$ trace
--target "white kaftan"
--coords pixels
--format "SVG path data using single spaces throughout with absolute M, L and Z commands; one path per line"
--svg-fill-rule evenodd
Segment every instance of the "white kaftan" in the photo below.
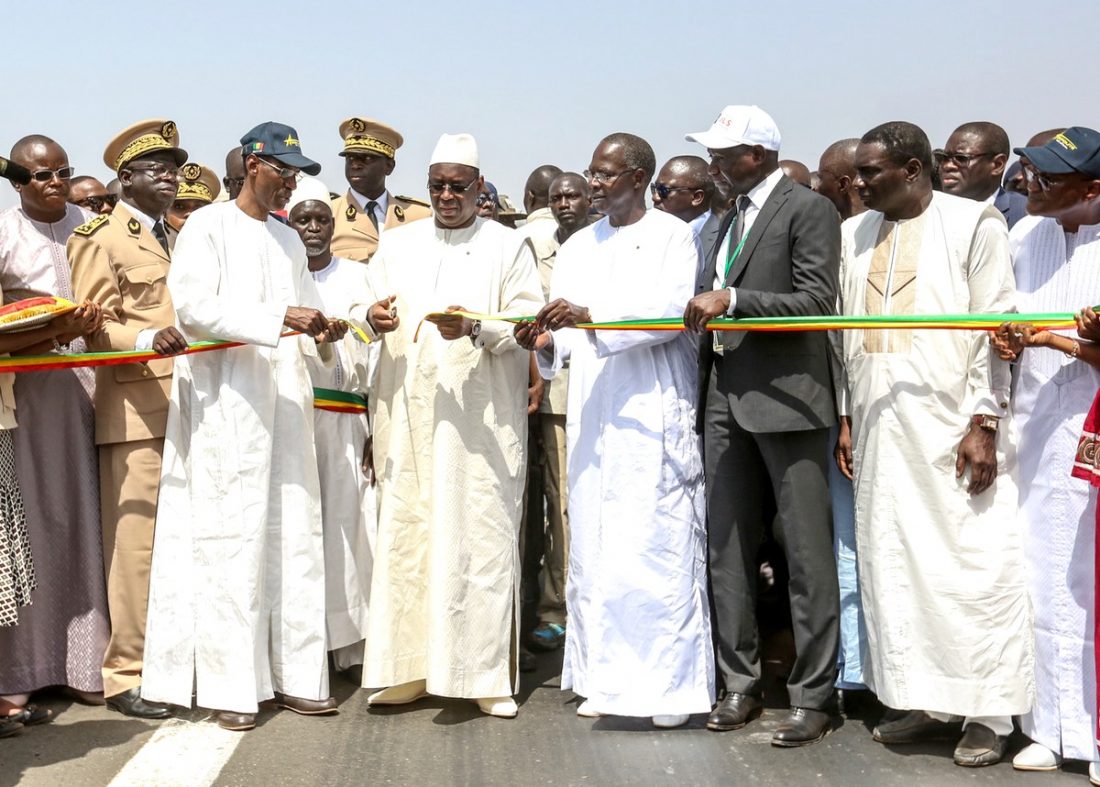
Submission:
M 247 342 L 247 346 L 180 357 L 175 362 L 153 552 L 142 694 L 144 698 L 190 707 L 193 685 L 199 706 L 251 714 L 276 691 L 295 697 L 322 699 L 328 696 L 325 629 L 325 598 L 320 496 L 313 437 L 312 388 L 304 356 L 318 354 L 314 340 L 302 336 L 280 340 L 287 306 L 320 306 L 319 296 L 307 269 L 305 250 L 295 231 L 271 218 L 258 222 L 229 201 L 193 213 L 177 240 L 168 281 L 180 328 L 189 341 L 221 339 Z
M 1015 715 L 1030 710 L 1034 689 L 1030 614 L 1024 579 L 1023 534 L 1016 517 L 1015 457 L 1010 423 L 1004 417 L 998 437 L 998 474 L 992 487 L 976 497 L 968 494 L 969 474 L 955 478 L 956 451 L 976 412 L 1006 416 L 1009 381 L 1008 365 L 995 357 L 984 332 L 955 330 L 881 331 L 843 330 L 843 371 L 837 393 L 841 414 L 851 414 L 855 472 L 855 507 L 858 565 L 870 653 L 864 666 L 866 683 L 888 707 L 977 717 Z M 1004 220 L 995 207 L 935 192 L 928 210 L 907 222 L 884 222 L 883 213 L 871 210 L 842 224 L 841 314 L 866 314 L 868 302 L 881 301 L 883 314 L 997 313 L 1013 310 L 1013 280 Z M 868 285 L 876 249 L 881 257 L 874 289 Z
M 476 699 L 512 695 L 514 686 L 510 668 L 513 629 L 518 624 L 518 531 L 526 470 L 528 354 L 514 342 L 510 323 L 486 321 L 477 340 L 444 341 L 433 324 L 424 322 L 414 343 L 418 324 L 426 314 L 456 305 L 481 313 L 535 314 L 543 301 L 532 252 L 519 234 L 495 222 L 478 219 L 466 229 L 446 230 L 426 220 L 387 231 L 368 269 L 373 301 L 396 293 L 400 327 L 383 336 L 371 402 L 374 409 L 374 463 L 378 477 L 378 524 L 363 686 L 389 686 L 426 678 L 429 694 Z
M 1096 692 L 1093 632 L 1094 602 L 1095 498 L 1087 485 L 1068 481 L 1082 426 L 1100 384 L 1100 370 L 1048 348 L 1027 349 L 1018 360 L 1013 401 L 1018 434 L 1020 515 L 1025 537 L 1029 587 L 1033 610 L 1036 657 L 1036 701 L 1031 713 L 1021 718 L 1021 727 L 1028 737 L 1067 758 L 1094 761 L 1100 759 L 1095 742 Z M 1055 219 L 1025 216 L 1010 233 L 1020 312 L 1065 312 L 1100 303 L 1100 225 L 1083 226 L 1075 233 L 1065 233 Z
M 704 474 L 699 435 L 695 432 L 697 389 L 696 343 L 684 332 L 562 330 L 555 331 L 553 346 L 537 355 L 542 375 L 552 377 L 567 359 L 570 363 L 567 412 L 568 480 L 571 539 L 566 599 L 569 616 L 561 686 L 585 697 L 595 712 L 626 716 L 707 713 L 714 701 L 715 670 L 707 594 Z M 654 209 L 636 223 L 616 228 L 605 219 L 578 231 L 558 250 L 550 296 L 588 307 L 595 321 L 680 316 L 694 293 L 696 252 L 693 230 L 681 220 Z
M 318 467 L 320 478 L 324 536 L 328 648 L 334 650 L 357 643 L 365 638 L 377 516 L 375 492 L 362 470 L 365 445 L 370 429 L 367 413 L 345 413 L 314 409 L 314 425 Z M 335 365 L 310 364 L 311 379 L 315 387 L 366 395 L 377 345 L 365 345 L 351 331 L 336 345 Z M 326 267 L 312 273 L 326 316 L 347 319 L 352 304 L 367 299 L 367 269 L 362 263 L 334 257 Z

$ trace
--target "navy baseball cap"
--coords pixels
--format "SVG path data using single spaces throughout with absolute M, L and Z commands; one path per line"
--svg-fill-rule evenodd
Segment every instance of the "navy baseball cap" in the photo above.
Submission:
M 1100 178 L 1100 132 L 1086 127 L 1070 127 L 1042 146 L 1014 148 L 1016 155 L 1025 156 L 1038 171 L 1053 174 L 1062 174 L 1077 172 L 1096 178 Z
M 274 159 L 290 167 L 294 167 L 311 176 L 317 176 L 321 170 L 321 165 L 303 155 L 297 133 L 291 126 L 272 121 L 268 121 L 255 127 L 245 134 L 240 140 L 245 155 L 254 154 Z

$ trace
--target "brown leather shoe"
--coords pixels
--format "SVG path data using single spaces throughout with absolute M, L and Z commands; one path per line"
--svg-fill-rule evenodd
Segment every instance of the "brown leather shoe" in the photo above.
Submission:
M 743 728 L 750 721 L 760 716 L 762 712 L 762 705 L 760 700 L 753 696 L 734 692 L 730 692 L 720 701 L 708 717 L 706 726 L 711 731 L 729 731 Z
M 961 724 L 936 720 L 923 711 L 910 711 L 899 718 L 879 723 L 873 730 L 873 740 L 886 744 L 907 744 L 928 741 L 957 739 Z
M 830 729 L 830 718 L 828 713 L 820 710 L 796 707 L 791 709 L 786 718 L 777 726 L 771 742 L 773 746 L 786 747 L 797 747 L 811 744 L 820 741 Z
M 232 731 L 245 731 L 253 729 L 256 725 L 256 719 L 255 714 L 249 714 L 226 711 L 219 711 L 215 714 L 217 723 L 220 728 Z
M 275 701 L 278 707 L 287 709 L 302 715 L 330 715 L 338 712 L 337 704 L 334 698 L 330 697 L 323 700 L 314 700 L 295 697 L 277 693 L 275 693 Z
M 982 724 L 972 723 L 966 727 L 963 736 L 954 751 L 954 760 L 955 764 L 966 767 L 979 767 L 996 764 L 1001 761 L 1005 752 L 1007 741 L 1006 737 L 998 736 L 989 728 Z

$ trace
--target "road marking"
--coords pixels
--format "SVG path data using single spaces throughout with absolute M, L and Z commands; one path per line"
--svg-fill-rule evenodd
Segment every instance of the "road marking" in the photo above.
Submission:
M 181 719 L 171 719 L 164 722 L 153 736 L 115 776 L 108 787 L 207 787 L 213 783 L 243 738 L 244 733 L 225 730 L 212 721 L 188 721 Z

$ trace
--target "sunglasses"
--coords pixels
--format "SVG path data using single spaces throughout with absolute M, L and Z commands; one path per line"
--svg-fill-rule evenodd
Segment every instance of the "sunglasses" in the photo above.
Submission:
M 36 170 L 31 173 L 31 177 L 36 181 L 42 183 L 46 183 L 52 181 L 55 177 L 63 181 L 71 179 L 75 171 L 73 167 L 69 166 L 55 170 L 47 169 Z
M 89 196 L 77 201 L 76 204 L 92 211 L 97 212 L 105 206 L 115 207 L 118 199 L 115 195 L 107 195 L 105 196 Z
M 670 187 L 664 184 L 651 184 L 650 188 L 652 193 L 656 194 L 661 199 L 667 199 L 669 195 L 675 192 L 690 192 L 701 191 L 702 189 L 683 187 Z
M 441 195 L 448 190 L 455 195 L 459 195 L 464 193 L 475 185 L 481 176 L 479 176 L 465 184 L 435 183 L 430 182 L 426 185 L 430 193 L 436 195 Z
M 933 155 L 936 162 L 942 166 L 944 163 L 952 162 L 960 168 L 968 167 L 973 160 L 984 157 L 990 157 L 997 154 L 991 153 L 986 153 L 964 154 L 946 151 L 936 151 Z
M 274 171 L 280 179 L 287 180 L 293 178 L 296 182 L 302 179 L 303 175 L 299 170 L 287 167 L 281 167 L 261 157 L 257 156 L 257 160 L 264 164 Z

